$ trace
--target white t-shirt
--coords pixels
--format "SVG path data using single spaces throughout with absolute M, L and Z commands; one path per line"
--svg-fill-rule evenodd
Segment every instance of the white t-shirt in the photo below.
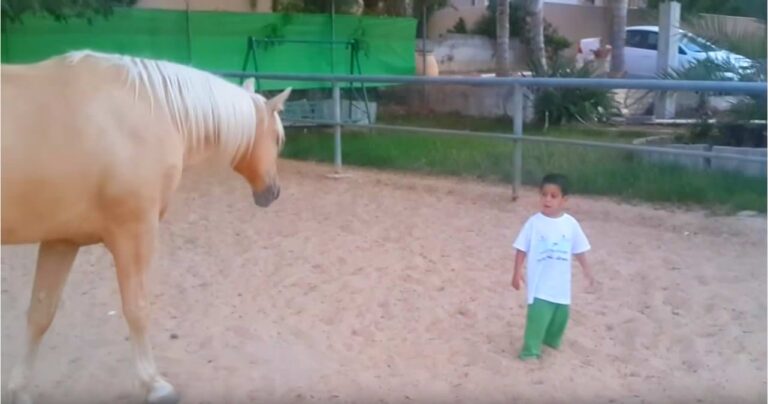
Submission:
M 591 247 L 587 238 L 576 219 L 565 213 L 557 218 L 550 218 L 539 212 L 528 219 L 514 243 L 514 247 L 527 253 L 526 287 L 528 304 L 533 304 L 534 297 L 556 303 L 565 304 L 571 304 L 571 281 L 572 255 L 588 251 Z

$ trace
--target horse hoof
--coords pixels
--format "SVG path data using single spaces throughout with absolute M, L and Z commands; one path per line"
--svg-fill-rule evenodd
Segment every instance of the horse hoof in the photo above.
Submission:
M 179 396 L 174 389 L 173 386 L 168 383 L 163 381 L 156 383 L 152 388 L 147 398 L 147 404 L 175 404 L 179 402 Z

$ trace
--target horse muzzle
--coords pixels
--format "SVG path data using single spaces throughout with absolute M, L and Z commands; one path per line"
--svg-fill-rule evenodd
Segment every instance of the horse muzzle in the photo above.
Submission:
M 254 201 L 257 206 L 265 208 L 271 205 L 271 203 L 278 199 L 280 194 L 280 187 L 277 183 L 272 183 L 263 190 L 259 192 L 253 191 L 253 197 Z

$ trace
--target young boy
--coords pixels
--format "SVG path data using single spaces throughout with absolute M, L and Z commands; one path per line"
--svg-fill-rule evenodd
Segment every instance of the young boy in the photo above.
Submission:
M 595 285 L 586 258 L 586 252 L 591 248 L 588 240 L 576 219 L 564 212 L 569 190 L 566 176 L 559 174 L 548 174 L 542 180 L 540 186 L 541 211 L 528 219 L 514 243 L 516 254 L 512 287 L 516 290 L 520 289 L 521 281 L 526 283 L 528 305 L 524 343 L 519 358 L 524 360 L 541 358 L 541 343 L 554 349 L 558 349 L 568 321 L 571 298 L 571 260 L 574 255 L 582 268 L 591 288 Z M 521 268 L 528 257 L 526 277 L 522 275 Z

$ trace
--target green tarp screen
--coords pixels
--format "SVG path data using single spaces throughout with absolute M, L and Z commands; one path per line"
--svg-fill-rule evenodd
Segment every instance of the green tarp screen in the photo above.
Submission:
M 326 14 L 271 14 L 161 10 L 130 8 L 119 9 L 108 19 L 94 19 L 90 25 L 84 20 L 70 20 L 65 23 L 58 23 L 49 18 L 40 16 L 25 16 L 22 24 L 7 24 L 2 35 L 2 63 L 19 63 L 34 62 L 72 50 L 87 48 L 94 50 L 165 59 L 191 65 L 202 69 L 218 71 L 241 71 L 246 54 L 248 37 L 296 40 L 331 40 L 331 16 Z M 362 75 L 412 75 L 415 71 L 415 41 L 416 19 L 400 18 L 336 15 L 334 23 L 335 41 L 357 40 L 360 44 L 359 61 Z M 345 45 L 284 43 L 257 47 L 258 72 L 296 73 L 349 74 L 351 53 Z M 261 80 L 261 90 L 281 89 L 289 85 L 295 88 L 310 88 L 329 87 L 327 83 L 273 81 Z M 254 72 L 253 63 L 249 61 L 248 72 Z

